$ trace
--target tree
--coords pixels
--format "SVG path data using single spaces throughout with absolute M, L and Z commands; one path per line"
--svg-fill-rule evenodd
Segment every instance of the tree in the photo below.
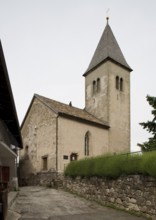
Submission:
M 151 105 L 153 109 L 151 112 L 154 117 L 152 121 L 149 121 L 140 123 L 140 125 L 150 133 L 152 134 L 152 137 L 149 138 L 148 141 L 145 142 L 141 144 L 138 144 L 139 147 L 141 147 L 142 151 L 156 150 L 156 97 L 153 97 L 148 95 L 146 98 L 150 106 Z

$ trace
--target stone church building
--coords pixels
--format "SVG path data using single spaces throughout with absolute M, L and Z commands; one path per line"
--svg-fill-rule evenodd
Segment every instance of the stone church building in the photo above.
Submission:
M 27 176 L 30 174 L 35 174 L 44 171 L 52 171 L 63 172 L 66 166 L 70 161 L 109 153 L 124 152 L 130 152 L 130 73 L 132 70 L 126 61 L 107 20 L 107 23 L 101 38 L 89 65 L 83 76 L 85 77 L 85 108 L 81 109 L 74 107 L 71 103 L 68 105 L 37 94 L 34 95 L 21 126 L 21 133 L 22 133 L 24 149 L 20 151 L 21 171 L 23 176 Z

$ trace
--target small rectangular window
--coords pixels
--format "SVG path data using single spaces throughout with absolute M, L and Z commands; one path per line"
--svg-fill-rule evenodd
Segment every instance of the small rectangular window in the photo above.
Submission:
M 63 159 L 66 160 L 68 160 L 68 155 L 63 155 Z
M 48 168 L 48 157 L 47 156 L 43 156 L 42 159 L 42 164 L 43 170 L 47 170 Z

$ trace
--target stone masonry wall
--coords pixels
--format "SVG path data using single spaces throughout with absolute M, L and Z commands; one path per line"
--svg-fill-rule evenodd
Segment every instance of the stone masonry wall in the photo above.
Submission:
M 48 187 L 57 188 L 62 187 L 63 183 L 64 176 L 61 174 L 56 173 L 58 172 L 52 171 L 54 172 L 47 171 L 39 172 L 35 174 L 29 174 L 28 176 L 24 177 L 19 173 L 19 186 L 36 186 L 38 185 Z
M 95 177 L 89 178 L 82 178 L 78 177 L 74 179 L 73 178 L 65 177 L 61 174 L 54 172 L 38 172 L 40 173 L 28 175 L 30 176 L 24 179 L 20 178 L 20 186 L 29 185 L 40 185 L 55 188 L 62 188 L 76 194 L 84 197 L 90 200 L 96 201 L 104 205 L 112 206 L 128 211 L 134 211 L 142 214 L 147 217 L 151 217 L 154 220 L 156 220 L 156 178 L 146 176 L 136 175 L 123 176 L 115 180 Z
M 64 179 L 63 186 L 65 189 L 84 197 L 90 200 L 93 200 L 105 205 L 110 205 L 129 211 L 135 211 L 143 214 L 148 217 L 152 217 L 152 219 L 156 219 L 156 179 L 151 177 L 145 177 L 137 175 L 131 176 L 125 176 L 121 177 L 116 180 L 111 180 L 99 178 L 94 177 L 89 179 L 85 178 L 79 178 L 73 179 L 68 177 Z

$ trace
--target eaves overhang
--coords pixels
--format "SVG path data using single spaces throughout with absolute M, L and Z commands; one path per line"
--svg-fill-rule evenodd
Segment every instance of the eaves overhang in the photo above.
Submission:
M 130 72 L 134 71 L 132 70 L 134 69 L 128 68 L 128 67 L 123 65 L 120 63 L 109 57 L 106 58 L 102 61 L 92 68 L 86 71 L 83 75 L 85 77 L 100 66 L 101 65 L 107 62 L 108 61 L 110 61 L 115 64 L 125 69 Z
M 18 147 L 21 148 L 23 147 L 22 139 L 18 120 L 17 115 L 15 104 L 10 82 L 6 64 L 2 46 L 1 41 L 0 42 L 0 118 L 7 126 L 9 130 L 18 142 Z
M 109 125 L 102 123 L 104 124 L 100 123 L 99 123 L 92 121 L 82 118 L 71 115 L 61 112 L 59 112 L 58 115 L 59 116 L 69 119 L 83 123 L 87 124 L 101 128 L 105 129 L 109 129 L 111 127 Z
M 2 141 L 0 141 L 0 159 L 3 158 L 4 159 L 5 158 L 6 159 L 17 158 L 17 154 L 11 149 Z

